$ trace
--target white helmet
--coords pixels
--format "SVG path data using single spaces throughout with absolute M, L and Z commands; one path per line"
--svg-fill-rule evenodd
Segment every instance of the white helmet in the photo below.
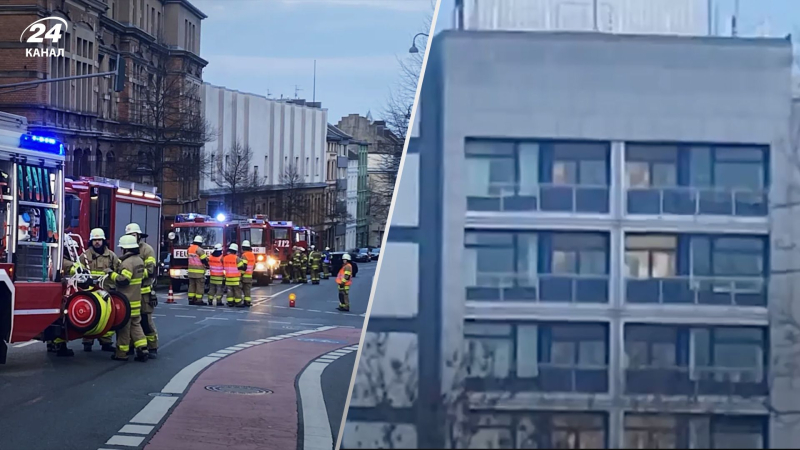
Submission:
M 90 241 L 97 240 L 105 240 L 106 238 L 105 234 L 103 229 L 100 228 L 96 228 L 91 230 L 90 235 Z
M 137 234 L 143 234 L 140 227 L 137 223 L 129 223 L 125 228 L 125 234 L 127 235 L 136 233 Z
M 343 260 L 350 261 L 351 259 L 351 257 L 349 253 L 345 253 L 342 257 Z
M 135 237 L 130 235 L 122 235 L 119 240 L 119 246 L 124 249 L 131 249 L 138 248 L 139 245 Z
M 299 249 L 301 252 L 305 252 L 307 250 L 303 247 L 299 247 Z
M 316 246 L 315 248 L 315 245 L 312 245 L 310 246 L 311 250 L 315 250 Z
M 198 235 L 194 237 L 193 243 L 198 244 L 203 244 L 204 239 L 203 238 L 202 236 Z
M 230 243 L 229 250 L 231 251 L 238 252 L 238 245 L 236 243 L 232 243 L 231 245 Z
M 242 247 L 251 247 L 250 241 L 248 240 L 244 240 L 242 243 Z
M 325 250 L 326 251 L 330 251 L 330 247 L 326 247 Z
M 221 243 L 217 243 L 219 244 L 215 244 L 214 249 L 214 251 L 222 251 L 223 247 Z

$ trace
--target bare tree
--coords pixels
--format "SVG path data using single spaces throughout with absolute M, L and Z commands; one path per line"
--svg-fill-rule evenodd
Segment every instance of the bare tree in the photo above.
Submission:
M 232 213 L 238 213 L 238 207 L 241 202 L 238 194 L 257 188 L 263 185 L 263 180 L 253 169 L 252 162 L 253 154 L 252 149 L 248 146 L 241 145 L 237 140 L 233 144 L 215 163 L 219 174 L 212 179 L 219 187 L 224 189 L 229 200 L 225 202 L 230 206 Z
M 283 205 L 284 219 L 290 221 L 302 221 L 305 219 L 306 203 L 303 187 L 302 176 L 297 167 L 293 164 L 289 164 L 284 170 L 280 177 L 280 181 L 284 189 L 283 194 Z

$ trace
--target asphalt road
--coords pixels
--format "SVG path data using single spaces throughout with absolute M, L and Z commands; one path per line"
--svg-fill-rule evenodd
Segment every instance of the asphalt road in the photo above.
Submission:
M 0 450 L 82 450 L 113 447 L 104 443 L 152 399 L 150 394 L 159 392 L 180 369 L 211 352 L 244 342 L 321 326 L 362 327 L 376 266 L 375 262 L 359 264 L 359 272 L 351 288 L 351 310 L 348 314 L 337 311 L 338 301 L 334 280 L 323 280 L 320 285 L 273 285 L 253 288 L 253 306 L 249 309 L 187 306 L 185 293 L 176 295 L 176 305 L 165 305 L 166 295 L 159 292 L 160 303 L 155 314 L 160 341 L 159 358 L 142 364 L 134 361 L 123 363 L 110 360 L 110 353 L 100 352 L 98 344 L 92 353 L 83 352 L 79 340 L 70 344 L 77 354 L 72 358 L 59 358 L 47 353 L 43 342 L 14 344 L 10 350 L 7 364 L 0 366 Z M 354 354 L 331 365 L 323 374 L 323 392 L 330 417 L 334 441 L 338 433 L 354 360 Z M 296 308 L 288 308 L 288 296 L 291 292 L 297 295 Z

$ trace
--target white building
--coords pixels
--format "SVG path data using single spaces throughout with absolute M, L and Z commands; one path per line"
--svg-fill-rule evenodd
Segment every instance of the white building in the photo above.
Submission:
M 221 157 L 236 142 L 251 148 L 253 153 L 252 165 L 255 175 L 263 178 L 263 184 L 268 187 L 282 184 L 283 175 L 290 166 L 296 168 L 302 183 L 309 187 L 324 187 L 326 183 L 325 161 L 326 163 L 327 110 L 322 108 L 320 103 L 312 103 L 301 100 L 276 100 L 205 83 L 202 89 L 203 106 L 206 119 L 215 133 L 215 140 L 204 145 L 204 152 Z M 201 192 L 212 193 L 222 187 L 216 181 L 215 166 L 210 175 L 205 176 L 200 185 Z
M 347 208 L 348 218 L 346 226 L 346 241 L 345 249 L 351 249 L 357 247 L 357 225 L 356 220 L 357 216 L 358 194 L 358 179 L 359 159 L 357 151 L 358 144 L 354 144 L 356 151 L 350 150 L 348 152 L 347 181 Z
M 643 34 L 710 35 L 712 29 L 710 8 L 711 2 L 707 0 L 457 0 L 455 4 L 462 5 L 463 16 L 459 16 L 457 6 L 457 17 L 463 17 L 463 28 L 470 30 L 502 30 L 535 31 L 557 30 L 572 31 L 597 31 L 614 33 Z

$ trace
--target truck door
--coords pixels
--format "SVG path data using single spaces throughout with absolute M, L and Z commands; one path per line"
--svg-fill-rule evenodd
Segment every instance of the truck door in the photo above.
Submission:
M 113 234 L 111 228 L 111 217 L 112 187 L 92 186 L 90 193 L 90 230 L 96 228 L 102 228 L 109 241 L 113 242 Z

